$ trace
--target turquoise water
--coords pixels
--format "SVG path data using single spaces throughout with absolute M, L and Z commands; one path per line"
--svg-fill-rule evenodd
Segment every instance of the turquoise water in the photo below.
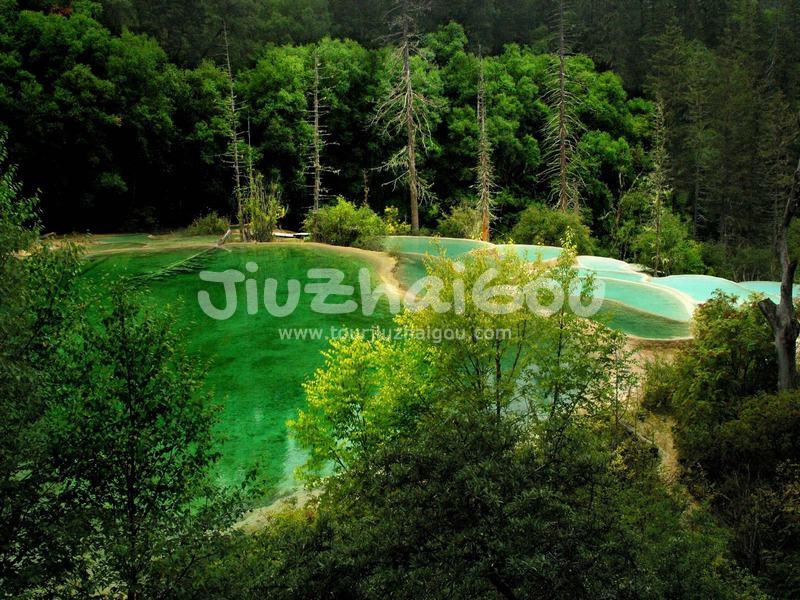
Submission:
M 589 256 L 578 256 L 577 261 L 579 267 L 600 271 L 602 270 L 607 271 L 637 272 L 636 268 L 628 263 L 615 259 L 603 257 Z
M 389 252 L 395 252 L 403 254 L 438 255 L 443 254 L 450 258 L 455 258 L 479 248 L 488 248 L 495 247 L 491 244 L 475 240 L 447 238 L 395 236 L 387 238 L 384 243 L 384 249 Z
M 749 291 L 767 296 L 777 302 L 780 301 L 780 282 L 762 281 L 750 281 L 740 283 L 739 285 Z M 796 297 L 800 297 L 800 285 L 793 285 L 793 295 Z
M 721 291 L 741 299 L 746 298 L 753 292 L 740 285 L 728 280 L 711 276 L 697 275 L 676 275 L 667 277 L 652 279 L 653 285 L 664 287 L 684 293 L 698 303 L 706 302 L 713 296 L 716 291 Z
M 615 279 L 634 282 L 645 282 L 649 281 L 649 277 L 646 274 L 630 271 L 597 270 L 579 267 L 578 270 L 579 275 L 583 277 L 590 275 L 605 279 Z
M 672 291 L 668 289 L 660 288 L 649 283 L 638 283 L 598 277 L 597 281 L 602 283 L 605 287 L 604 294 L 605 299 L 613 301 L 638 311 L 673 320 L 687 322 L 691 320 L 694 307 Z
M 512 252 L 524 260 L 533 262 L 537 260 L 548 261 L 557 259 L 561 255 L 562 249 L 555 247 L 546 246 L 524 245 L 510 244 L 508 245 L 501 245 L 497 247 L 500 252 Z
M 690 325 L 695 307 L 709 300 L 718 290 L 730 294 L 743 301 L 755 294 L 764 295 L 778 301 L 780 294 L 780 283 L 759 281 L 738 283 L 716 277 L 700 275 L 681 275 L 659 278 L 653 278 L 640 271 L 640 267 L 616 259 L 592 256 L 578 256 L 577 263 L 579 277 L 593 275 L 605 299 L 599 317 L 613 327 L 634 336 L 655 339 L 665 339 L 690 336 Z M 420 256 L 427 254 L 437 255 L 442 254 L 451 258 L 461 256 L 477 248 L 496 248 L 501 252 L 513 252 L 527 261 L 552 260 L 560 256 L 561 248 L 542 246 L 514 245 L 496 245 L 472 240 L 422 237 L 393 237 L 386 240 L 386 249 L 400 253 L 401 257 L 398 268 L 398 279 L 407 287 L 426 273 Z M 800 298 L 800 286 L 795 286 L 795 296 Z

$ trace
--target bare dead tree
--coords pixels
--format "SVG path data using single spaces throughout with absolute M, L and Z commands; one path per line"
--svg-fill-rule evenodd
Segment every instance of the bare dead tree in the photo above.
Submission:
M 553 113 L 545 127 L 545 141 L 548 147 L 549 163 L 545 173 L 547 177 L 557 179 L 557 185 L 553 187 L 553 194 L 557 208 L 564 211 L 571 209 L 580 211 L 580 191 L 582 180 L 573 164 L 577 147 L 577 133 L 580 129 L 580 125 L 574 116 L 575 97 L 568 90 L 568 78 L 566 28 L 566 13 L 565 0 L 558 0 L 558 45 L 554 76 L 555 82 L 554 89 L 544 96 Z
M 800 162 L 798 162 L 780 226 L 778 230 L 776 248 L 782 269 L 781 292 L 780 303 L 776 305 L 771 299 L 764 299 L 759 303 L 759 307 L 771 326 L 774 336 L 778 362 L 778 386 L 781 391 L 797 389 L 797 368 L 796 364 L 797 340 L 800 330 L 793 301 L 793 291 L 794 279 L 799 259 L 791 257 L 788 244 L 789 229 L 793 220 L 798 214 L 800 198 Z
M 477 178 L 476 186 L 478 193 L 478 207 L 481 217 L 481 237 L 482 241 L 488 242 L 490 237 L 490 224 L 493 201 L 493 191 L 494 187 L 493 174 L 493 167 L 491 157 L 492 149 L 486 126 L 486 94 L 483 57 L 480 57 L 477 105 L 477 116 L 479 132 L 478 145 L 478 162 L 476 170 Z
M 314 57 L 313 113 L 313 158 L 314 180 L 313 198 L 314 202 L 313 206 L 315 211 L 319 209 L 320 205 L 320 198 L 322 190 L 322 169 L 321 162 L 322 138 L 320 130 L 320 106 L 319 89 L 320 85 L 319 58 L 315 52 Z
M 428 4 L 423 0 L 396 0 L 388 14 L 393 32 L 391 37 L 398 45 L 393 58 L 399 67 L 397 81 L 390 89 L 386 98 L 378 105 L 373 123 L 381 127 L 384 134 L 388 136 L 405 135 L 406 145 L 392 156 L 380 169 L 396 173 L 395 179 L 389 183 L 395 187 L 402 183 L 408 188 L 413 235 L 419 235 L 419 203 L 431 196 L 430 185 L 419 175 L 417 155 L 419 150 L 427 152 L 432 139 L 429 115 L 432 103 L 426 96 L 415 89 L 412 73 L 412 57 L 418 52 L 417 20 Z
M 313 80 L 310 99 L 309 121 L 312 127 L 312 143 L 307 162 L 307 170 L 312 178 L 312 189 L 313 203 L 312 207 L 315 212 L 320 208 L 322 199 L 327 196 L 328 190 L 324 187 L 322 179 L 325 172 L 338 174 L 337 170 L 324 165 L 322 157 L 328 144 L 328 133 L 322 122 L 324 117 L 327 113 L 327 108 L 324 102 L 324 91 L 321 84 L 321 62 L 318 54 L 315 50 L 313 57 Z
M 240 234 L 243 242 L 247 237 L 244 219 L 243 194 L 239 126 L 239 110 L 236 98 L 233 74 L 231 65 L 229 41 L 226 24 L 223 24 L 223 29 L 225 49 L 226 69 L 229 86 L 229 95 L 226 108 L 228 124 L 229 145 L 226 158 L 232 167 L 234 188 L 234 194 L 237 216 L 240 226 Z
M 559 0 L 559 45 L 558 58 L 559 62 L 558 73 L 559 88 L 558 95 L 558 129 L 559 151 L 559 208 L 565 211 L 568 207 L 569 197 L 567 185 L 567 165 L 568 137 L 566 111 L 567 100 L 566 95 L 565 25 L 564 0 Z

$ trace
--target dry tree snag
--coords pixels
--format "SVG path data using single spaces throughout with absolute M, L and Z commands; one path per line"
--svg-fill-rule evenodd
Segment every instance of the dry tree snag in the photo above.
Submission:
M 313 79 L 309 97 L 310 106 L 307 119 L 312 131 L 311 147 L 306 160 L 306 173 L 311 175 L 312 181 L 311 185 L 313 201 L 312 208 L 314 212 L 318 211 L 323 200 L 329 198 L 329 191 L 323 183 L 323 173 L 338 174 L 338 170 L 324 164 L 323 159 L 327 148 L 330 144 L 328 131 L 324 123 L 325 118 L 329 112 L 329 108 L 326 104 L 326 91 L 322 74 L 322 64 L 317 49 L 313 55 Z
M 558 57 L 559 61 L 558 74 L 559 89 L 558 94 L 558 136 L 559 158 L 559 194 L 558 207 L 562 210 L 567 210 L 569 202 L 568 179 L 567 175 L 568 163 L 568 153 L 569 133 L 567 127 L 567 105 L 566 82 L 565 12 L 564 7 L 564 0 L 559 1 L 559 46 Z M 576 202 L 576 211 L 578 206 Z
M 479 127 L 477 178 L 476 186 L 478 193 L 478 207 L 481 217 L 481 240 L 488 243 L 490 236 L 490 224 L 492 205 L 493 171 L 491 160 L 491 146 L 486 127 L 486 97 L 485 82 L 482 57 L 480 58 L 477 106 L 478 129 Z
M 420 147 L 426 152 L 431 140 L 431 128 L 427 117 L 432 102 L 415 88 L 412 67 L 412 56 L 417 52 L 418 44 L 416 29 L 418 16 L 426 7 L 424 0 L 397 0 L 390 10 L 389 18 L 393 31 L 391 38 L 398 43 L 396 55 L 400 65 L 399 76 L 390 89 L 387 97 L 378 106 L 373 123 L 380 124 L 384 134 L 388 136 L 404 136 L 406 143 L 405 147 L 393 155 L 380 169 L 398 174 L 390 185 L 405 184 L 408 189 L 413 235 L 419 235 L 419 206 L 422 200 L 431 195 L 429 186 L 418 172 L 417 152 Z
M 557 17 L 558 24 L 556 56 L 550 74 L 552 78 L 552 88 L 544 95 L 551 112 L 544 129 L 547 165 L 543 175 L 552 182 L 551 195 L 557 208 L 563 211 L 572 210 L 580 212 L 580 190 L 583 184 L 579 171 L 579 164 L 577 154 L 578 138 L 581 128 L 581 124 L 576 117 L 576 98 L 569 90 L 570 77 L 567 59 L 568 52 L 566 34 L 566 13 L 565 0 L 559 0 Z
M 323 141 L 320 128 L 320 98 L 319 94 L 320 86 L 320 66 L 318 54 L 314 53 L 314 77 L 312 107 L 313 139 L 312 159 L 313 163 L 313 174 L 314 178 L 313 187 L 313 208 L 315 212 L 319 209 L 322 190 L 321 175 L 322 175 L 321 154 Z
M 800 334 L 800 329 L 793 301 L 793 287 L 795 274 L 798 266 L 798 260 L 790 256 L 788 244 L 788 235 L 791 224 L 798 212 L 798 205 L 800 193 L 800 162 L 798 162 L 782 221 L 777 232 L 777 250 L 782 269 L 781 292 L 781 301 L 776 305 L 771 299 L 764 299 L 758 305 L 771 325 L 774 335 L 779 370 L 778 387 L 781 391 L 796 389 L 797 384 L 797 370 L 796 361 L 797 339 Z
M 225 49 L 226 69 L 229 86 L 229 96 L 226 108 L 229 132 L 229 145 L 227 158 L 233 169 L 234 191 L 237 215 L 240 227 L 240 233 L 242 241 L 247 241 L 246 227 L 244 221 L 244 214 L 241 166 L 239 126 L 239 113 L 237 105 L 230 55 L 229 42 L 227 31 L 227 25 L 223 23 L 223 29 Z

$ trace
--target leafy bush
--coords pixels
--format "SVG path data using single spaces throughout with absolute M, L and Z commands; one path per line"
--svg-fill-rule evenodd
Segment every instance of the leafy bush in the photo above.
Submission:
M 246 212 L 245 219 L 248 223 L 248 238 L 258 242 L 267 242 L 272 240 L 274 230 L 277 228 L 279 220 L 285 216 L 286 211 L 280 202 L 281 193 L 279 185 L 274 182 L 270 184 L 269 190 L 265 189 L 262 175 L 257 173 L 252 180 L 248 190 L 249 196 L 245 204 Z
M 672 364 L 660 359 L 651 360 L 644 364 L 645 373 L 642 391 L 642 406 L 648 410 L 657 413 L 669 413 L 671 409 L 671 401 L 674 383 L 673 379 L 675 370 Z
M 384 212 L 384 218 L 386 229 L 386 235 L 409 235 L 411 232 L 411 225 L 399 219 L 399 210 L 395 207 L 387 207 Z
M 453 208 L 439 223 L 438 228 L 438 232 L 445 237 L 473 239 L 480 239 L 481 235 L 481 216 L 479 211 L 475 208 L 466 203 L 461 203 Z
M 339 196 L 335 205 L 322 207 L 316 211 L 312 211 L 307 215 L 304 226 L 311 235 L 314 241 L 341 246 L 353 246 L 362 248 L 377 249 L 379 245 L 379 238 L 386 235 L 387 229 L 386 224 L 376 213 L 366 206 L 358 207 Z
M 658 261 L 659 272 L 669 275 L 673 274 L 704 273 L 705 267 L 702 258 L 700 245 L 691 239 L 688 226 L 683 219 L 670 210 L 665 208 L 662 213 L 660 232 L 652 225 L 645 226 L 634 238 L 632 242 L 632 249 L 635 259 L 641 264 L 654 269 Z
M 187 229 L 188 235 L 224 235 L 230 227 L 230 220 L 226 217 L 218 215 L 215 211 L 204 216 L 196 218 Z
M 708 449 L 713 445 L 718 427 L 732 416 L 740 399 L 763 392 L 775 391 L 777 369 L 772 332 L 756 304 L 750 303 L 740 307 L 732 296 L 719 293 L 695 312 L 693 329 L 694 339 L 676 358 L 675 386 L 672 400 L 676 419 L 676 440 L 683 459 L 690 464 L 702 464 Z
M 573 241 L 579 254 L 591 254 L 595 251 L 596 245 L 588 227 L 584 224 L 579 214 L 550 208 L 541 204 L 533 204 L 520 213 L 519 220 L 512 230 L 511 236 L 515 243 L 554 246 L 559 246 L 566 235 L 568 229 L 572 231 Z
M 708 484 L 713 506 L 732 530 L 732 549 L 738 560 L 755 574 L 767 581 L 767 587 L 775 597 L 794 597 L 800 584 L 797 567 L 800 562 L 800 523 L 797 518 L 800 508 L 800 392 L 763 394 L 741 400 L 732 416 L 719 427 L 713 442 L 705 450 L 701 465 Z

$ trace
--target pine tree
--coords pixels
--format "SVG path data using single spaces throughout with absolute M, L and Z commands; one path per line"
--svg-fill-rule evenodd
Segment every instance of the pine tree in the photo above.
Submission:
M 655 234 L 655 247 L 654 274 L 658 275 L 661 271 L 662 263 L 662 224 L 664 212 L 664 202 L 671 192 L 668 186 L 666 173 L 668 156 L 666 149 L 664 118 L 664 111 L 662 102 L 658 101 L 655 106 L 654 119 L 654 134 L 652 158 L 653 167 L 648 179 L 648 190 L 652 198 L 652 224 Z

